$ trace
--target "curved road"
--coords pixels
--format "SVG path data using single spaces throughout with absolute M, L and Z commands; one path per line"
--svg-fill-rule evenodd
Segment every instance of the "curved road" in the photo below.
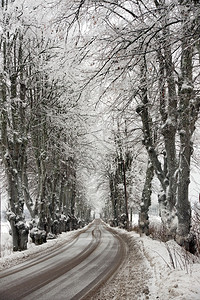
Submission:
M 73 300 L 85 299 L 92 295 L 98 287 L 110 277 L 117 269 L 122 262 L 126 254 L 126 246 L 119 236 L 106 227 L 101 220 L 95 220 L 86 230 L 77 236 L 71 241 L 49 254 L 45 254 L 28 262 L 16 266 L 4 271 L 0 272 L 0 300 L 64 300 L 75 299 Z

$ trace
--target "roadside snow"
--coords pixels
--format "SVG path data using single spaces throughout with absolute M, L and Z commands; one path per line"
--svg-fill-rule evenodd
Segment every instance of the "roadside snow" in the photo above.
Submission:
M 32 243 L 30 238 L 29 237 L 28 245 L 28 249 L 24 251 L 18 252 L 13 252 L 12 249 L 12 239 L 8 232 L 9 228 L 9 227 L 8 223 L 4 223 L 2 226 L 3 229 L 1 233 L 1 250 L 0 267 L 0 271 L 4 269 L 6 269 L 14 265 L 16 265 L 22 262 L 27 259 L 30 259 L 41 253 L 45 253 L 45 251 L 51 251 L 64 244 L 69 241 L 80 232 L 85 230 L 88 226 L 85 226 L 84 228 L 60 234 L 56 239 L 49 240 L 45 243 L 41 245 L 37 245 L 37 246 L 33 243 Z
M 139 238 L 138 236 L 137 240 L 141 243 L 141 250 L 146 258 L 147 264 L 151 270 L 152 276 L 149 284 L 149 288 L 152 299 L 158 299 L 162 300 L 171 299 L 190 300 L 194 299 L 199 300 L 200 298 L 200 262 L 198 258 L 187 252 L 179 246 L 173 241 L 170 241 L 166 243 L 150 240 L 152 239 L 147 237 Z
M 124 264 L 117 274 L 103 287 L 93 299 L 94 300 L 110 299 L 121 300 L 130 300 L 149 299 L 153 300 L 157 299 L 162 300 L 200 300 L 200 260 L 195 256 L 189 253 L 188 253 L 173 241 L 165 243 L 157 241 L 145 236 L 141 237 L 136 233 L 132 232 L 128 232 L 122 229 L 117 229 L 113 229 L 118 232 L 127 242 L 129 247 L 129 251 L 128 256 Z

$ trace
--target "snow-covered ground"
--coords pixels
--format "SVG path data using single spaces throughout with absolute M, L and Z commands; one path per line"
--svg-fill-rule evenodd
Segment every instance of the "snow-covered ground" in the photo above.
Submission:
M 115 229 L 128 241 L 129 249 L 127 259 L 117 275 L 104 286 L 94 299 L 113 299 L 117 300 L 130 299 L 153 299 L 166 300 L 170 299 L 183 300 L 200 300 L 200 262 L 198 258 L 192 255 L 187 253 L 173 241 L 165 243 L 153 240 L 149 237 L 140 237 L 136 232 L 128 232 L 122 229 Z M 18 263 L 29 257 L 36 255 L 42 251 L 46 251 L 72 238 L 76 231 L 64 233 L 55 240 L 51 240 L 41 246 L 36 246 L 29 241 L 28 250 L 17 253 L 11 253 L 11 246 L 8 252 L 5 247 L 9 246 L 11 240 L 7 233 L 8 227 L 4 224 L 2 228 L 2 254 L 5 254 L 0 260 L 1 269 L 5 268 Z M 159 224 L 159 219 L 155 217 L 150 221 Z
M 150 293 L 154 300 L 157 296 L 160 299 L 177 299 L 184 300 L 200 299 L 200 264 L 196 257 L 187 253 L 173 241 L 165 243 L 161 243 L 158 241 L 153 241 L 149 238 L 145 237 L 141 239 L 139 237 L 139 241 L 141 244 L 141 251 L 143 252 L 147 262 L 147 264 L 152 271 L 152 277 L 150 281 L 149 287 Z
M 0 241 L 1 251 L 1 257 L 10 255 L 12 252 L 12 238 L 9 234 L 9 229 L 10 227 L 8 222 L 1 222 L 1 237 Z
M 7 222 L 2 222 L 1 225 L 1 247 L 0 268 L 0 272 L 3 268 L 4 269 L 17 264 L 24 261 L 25 259 L 30 258 L 35 256 L 43 251 L 51 251 L 52 248 L 54 248 L 58 247 L 68 241 L 72 239 L 72 237 L 78 233 L 79 232 L 84 230 L 88 227 L 87 226 L 81 229 L 74 231 L 63 233 L 56 238 L 57 239 L 48 240 L 47 243 L 41 245 L 37 245 L 37 247 L 31 240 L 29 236 L 29 238 L 27 247 L 29 248 L 25 251 L 17 252 L 13 252 L 12 249 L 12 239 L 10 235 L 9 234 L 9 223 Z
M 126 235 L 131 248 L 131 240 L 133 243 L 133 248 L 129 251 L 137 251 L 141 253 L 143 258 L 142 265 L 141 267 L 141 262 L 137 265 L 138 258 L 133 255 L 131 261 L 129 260 L 124 269 L 130 274 L 126 274 L 125 286 L 129 293 L 124 293 L 125 297 L 121 294 L 114 299 L 131 299 L 155 299 L 166 300 L 170 299 L 183 300 L 200 300 L 200 260 L 196 257 L 188 253 L 173 241 L 165 243 L 155 240 L 145 236 L 141 237 L 137 233 L 131 232 L 127 232 L 121 229 L 116 229 L 121 235 Z M 132 275 L 136 272 L 140 278 L 140 282 L 137 282 L 137 288 L 134 282 L 135 279 L 132 280 Z M 124 271 L 122 268 L 119 275 L 122 279 L 124 275 Z M 135 295 L 135 291 L 141 289 L 140 294 Z M 132 293 L 130 288 L 132 285 Z
M 138 300 L 142 299 L 161 300 L 200 300 L 200 258 L 197 257 L 187 252 L 174 241 L 170 241 L 166 243 L 151 239 L 150 237 L 144 236 L 140 237 L 140 235 L 134 232 L 128 232 L 122 229 L 114 229 L 126 239 L 129 248 L 128 257 L 123 266 L 119 271 L 115 278 L 102 288 L 102 290 L 92 300 L 108 299 L 123 300 Z M 155 227 L 159 227 L 161 223 L 160 217 L 150 216 L 150 224 Z M 137 216 L 134 216 L 133 225 L 137 223 Z

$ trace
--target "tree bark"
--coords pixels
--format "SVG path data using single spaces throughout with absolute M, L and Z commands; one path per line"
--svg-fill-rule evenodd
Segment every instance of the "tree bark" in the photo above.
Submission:
M 146 177 L 144 187 L 143 189 L 141 202 L 140 206 L 139 221 L 138 221 L 140 233 L 145 233 L 143 234 L 149 235 L 149 216 L 148 214 L 149 208 L 151 204 L 152 184 L 152 182 L 154 174 L 154 169 L 150 161 L 149 160 L 146 173 Z
M 180 113 L 179 124 L 180 148 L 178 179 L 177 204 L 176 204 L 178 220 L 178 226 L 176 238 L 177 242 L 181 245 L 185 243 L 188 237 L 190 231 L 191 223 L 191 208 L 188 196 L 188 192 L 190 180 L 190 165 L 192 150 L 193 150 L 191 138 L 194 130 L 194 125 L 193 127 L 195 121 L 194 116 L 191 116 L 191 103 L 195 97 L 194 93 L 192 73 L 193 73 L 192 59 L 193 55 L 193 48 L 191 38 L 191 34 L 190 30 L 185 23 L 187 19 L 187 15 L 185 11 L 183 13 L 183 37 L 182 46 L 181 69 L 181 78 L 179 95 L 180 101 L 179 109 Z

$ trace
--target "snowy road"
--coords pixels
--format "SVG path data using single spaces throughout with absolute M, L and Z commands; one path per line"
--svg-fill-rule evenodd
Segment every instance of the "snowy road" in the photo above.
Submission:
M 125 256 L 126 247 L 123 241 L 117 235 L 112 233 L 100 220 L 95 220 L 91 226 L 84 232 L 79 235 L 73 240 L 62 247 L 47 255 L 43 255 L 38 258 L 1 272 L 0 275 L 0 300 L 28 300 L 39 299 L 43 300 L 82 299 L 92 295 L 95 289 L 110 276 L 115 272 Z

